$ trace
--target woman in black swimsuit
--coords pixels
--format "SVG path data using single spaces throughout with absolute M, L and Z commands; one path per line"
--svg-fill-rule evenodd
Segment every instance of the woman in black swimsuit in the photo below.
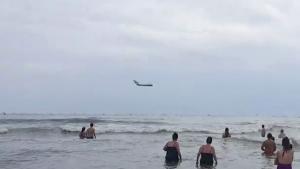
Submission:
M 168 143 L 164 146 L 163 150 L 166 151 L 165 162 L 168 163 L 179 163 L 177 162 L 181 161 L 181 155 L 180 151 L 179 144 L 177 141 L 178 137 L 178 135 L 175 131 L 175 133 L 173 133 L 172 137 L 172 141 L 166 142 Z
M 217 158 L 215 152 L 215 150 L 213 146 L 211 146 L 212 141 L 212 137 L 207 137 L 206 143 L 208 144 L 204 145 L 201 146 L 197 155 L 196 165 L 198 168 L 198 164 L 199 158 L 201 155 L 200 162 L 200 166 L 203 167 L 209 167 L 213 166 L 213 160 L 215 160 L 216 165 L 217 163 Z

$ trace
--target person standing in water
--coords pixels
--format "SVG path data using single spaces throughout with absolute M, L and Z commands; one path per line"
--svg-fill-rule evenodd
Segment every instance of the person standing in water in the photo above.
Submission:
M 266 126 L 262 125 L 261 134 L 262 137 L 265 137 L 266 129 L 265 131 L 265 127 Z
M 285 135 L 283 128 L 282 130 L 281 128 L 280 133 L 278 136 L 278 138 L 282 138 L 286 137 L 286 133 Z
M 85 127 L 82 127 L 82 129 L 80 133 L 79 134 L 79 138 L 82 139 L 86 138 L 86 136 Z
M 89 139 L 94 139 L 95 138 L 96 140 L 95 128 L 93 126 L 95 125 L 92 123 L 90 123 L 90 128 L 87 129 L 86 134 L 86 138 Z
M 172 141 L 167 142 L 163 149 L 165 152 L 166 150 L 165 162 L 168 163 L 176 163 L 181 162 L 182 159 L 180 149 L 178 141 L 177 143 L 178 137 L 178 135 L 175 131 L 172 136 Z
M 222 138 L 226 138 L 231 137 L 231 133 L 230 135 L 229 130 L 228 128 L 225 128 L 225 132 L 223 133 Z
M 212 137 L 207 137 L 206 143 L 207 143 L 206 145 L 202 145 L 199 149 L 197 156 L 196 162 L 196 166 L 198 169 L 198 164 L 199 158 L 201 155 L 200 162 L 200 166 L 203 167 L 211 167 L 213 166 L 213 162 L 215 159 L 215 163 L 217 166 L 217 159 L 214 147 L 212 146 L 211 145 L 212 141 Z
M 276 156 L 276 160 L 275 158 L 274 164 L 277 165 L 277 169 L 292 169 L 292 165 L 294 153 L 292 149 L 292 144 L 291 146 L 290 141 L 288 137 L 284 137 L 282 140 L 282 145 L 283 149 L 278 151 L 277 150 Z
M 272 156 L 276 150 L 276 145 L 272 139 L 272 137 L 273 137 L 271 133 L 268 133 L 267 136 L 268 139 L 262 143 L 261 150 L 265 152 L 263 153 L 267 156 Z

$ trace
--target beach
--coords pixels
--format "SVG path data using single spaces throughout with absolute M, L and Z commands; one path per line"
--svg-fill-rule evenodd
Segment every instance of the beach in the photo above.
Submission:
M 69 114 L 45 114 L 41 115 L 37 114 L 7 114 L 0 117 L 0 169 L 55 169 L 66 168 L 79 169 L 90 168 L 113 169 L 129 169 L 142 168 L 146 169 L 161 168 L 169 168 L 164 165 L 164 159 L 165 153 L 162 149 L 166 142 L 171 140 L 171 136 L 174 131 L 178 132 L 179 136 L 178 142 L 179 142 L 183 159 L 177 168 L 180 169 L 195 168 L 196 155 L 200 146 L 204 144 L 207 136 L 212 136 L 213 140 L 212 144 L 215 148 L 218 159 L 218 165 L 214 168 L 221 169 L 272 169 L 277 167 L 273 165 L 274 161 L 274 157 L 268 158 L 262 155 L 260 148 L 261 144 L 266 138 L 261 137 L 259 131 L 261 124 L 265 124 L 267 131 L 272 133 L 276 137 L 277 148 L 281 149 L 280 141 L 277 137 L 281 128 L 283 128 L 288 137 L 292 139 L 295 153 L 294 156 L 293 168 L 300 168 L 300 153 L 299 148 L 300 138 L 299 134 L 300 128 L 300 117 L 268 117 L 252 116 L 254 117 L 228 116 L 186 115 L 185 114 L 173 115 L 160 114 L 156 115 L 124 115 L 120 114 L 110 115 L 103 114 L 99 115 Z M 88 127 L 90 122 L 94 122 L 96 130 L 97 139 L 91 140 L 78 138 L 78 134 L 83 126 Z M 221 136 L 225 127 L 229 127 L 232 138 L 222 140 Z

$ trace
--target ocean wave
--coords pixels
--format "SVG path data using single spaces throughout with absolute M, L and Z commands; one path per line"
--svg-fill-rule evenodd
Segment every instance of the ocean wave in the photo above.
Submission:
M 8 129 L 6 128 L 0 128 L 0 134 L 4 134 L 8 133 Z
M 186 130 L 188 129 L 181 130 L 177 130 L 162 128 L 149 130 L 145 130 L 137 128 L 127 129 L 120 128 L 116 129 L 96 130 L 96 134 L 112 134 L 117 133 L 115 134 L 120 134 L 124 133 L 125 134 L 151 134 L 170 133 L 175 132 L 186 133 L 191 133 L 210 134 L 219 134 L 210 131 L 202 130 Z M 60 128 L 63 133 L 78 133 L 82 130 L 80 128 L 68 126 L 61 126 Z
M 158 124 L 156 125 L 163 124 L 169 124 L 165 122 L 156 121 L 152 121 L 134 120 L 111 120 L 107 119 L 91 118 L 61 118 L 59 119 L 0 119 L 0 122 L 4 124 L 15 123 L 43 123 L 48 122 L 53 123 L 51 122 L 64 123 L 92 123 L 90 122 L 97 123 L 108 123 L 125 124 Z

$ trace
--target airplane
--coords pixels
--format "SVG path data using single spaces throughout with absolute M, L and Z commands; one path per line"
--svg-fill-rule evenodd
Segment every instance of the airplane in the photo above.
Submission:
M 135 80 L 133 80 L 136 85 L 139 86 L 152 87 L 154 85 L 152 84 L 141 84 Z

